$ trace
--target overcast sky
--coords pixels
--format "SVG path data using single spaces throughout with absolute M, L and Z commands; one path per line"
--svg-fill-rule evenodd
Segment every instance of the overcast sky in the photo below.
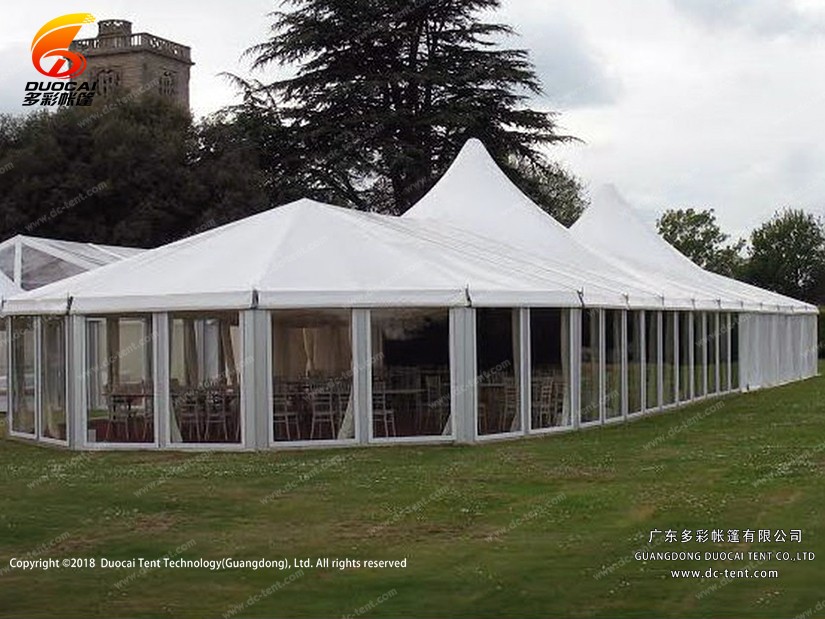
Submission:
M 546 92 L 534 105 L 560 112 L 560 128 L 584 141 L 550 151 L 592 187 L 610 181 L 651 220 L 666 207 L 714 207 L 724 230 L 742 236 L 782 206 L 793 205 L 821 214 L 825 205 L 825 78 L 825 3 L 821 0 L 503 0 L 499 19 L 512 25 L 520 35 L 510 43 L 530 50 Z M 209 113 L 232 101 L 235 93 L 217 74 L 222 71 L 246 73 L 246 64 L 239 58 L 246 47 L 265 38 L 268 26 L 265 14 L 276 6 L 274 0 L 175 0 L 88 0 L 71 5 L 62 0 L 41 0 L 35 3 L 8 3 L 0 29 L 0 53 L 3 59 L 0 111 L 20 112 L 24 82 L 39 77 L 31 67 L 29 49 L 34 32 L 49 18 L 76 11 L 91 12 L 99 19 L 124 18 L 133 21 L 135 32 L 147 31 L 192 47 L 191 105 L 196 116 Z M 96 25 L 83 29 L 80 36 L 95 36 Z

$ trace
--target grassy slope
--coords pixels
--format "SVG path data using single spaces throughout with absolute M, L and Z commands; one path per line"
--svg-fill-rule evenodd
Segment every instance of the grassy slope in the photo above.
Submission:
M 409 558 L 407 570 L 305 570 L 303 577 L 244 609 L 238 616 L 343 616 L 392 590 L 392 597 L 361 616 L 538 616 L 790 617 L 814 608 L 822 598 L 825 555 L 825 379 L 697 404 L 623 425 L 546 438 L 468 447 L 399 447 L 289 453 L 219 454 L 135 453 L 80 454 L 0 441 L 0 565 L 46 544 L 45 557 L 157 558 L 187 543 L 186 557 L 296 557 Z M 196 570 L 60 570 L 0 573 L 0 616 L 219 616 L 293 572 L 264 571 L 213 572 Z M 709 563 L 639 563 L 631 553 L 644 546 L 651 528 L 804 529 L 803 544 L 754 544 L 754 550 L 812 550 L 820 556 L 812 563 L 768 563 L 760 567 L 780 569 L 779 580 L 741 580 L 719 587 L 719 581 L 675 580 L 668 576 L 670 567 L 708 568 Z M 658 545 L 659 550 L 712 550 L 713 544 Z M 115 583 L 132 574 L 135 579 L 116 588 Z M 742 568 L 748 561 L 715 566 Z

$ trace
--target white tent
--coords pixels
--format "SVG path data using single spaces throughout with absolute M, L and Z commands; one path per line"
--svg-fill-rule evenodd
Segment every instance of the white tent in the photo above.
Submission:
M 663 282 L 683 282 L 698 289 L 710 290 L 718 296 L 720 308 L 730 307 L 730 300 L 741 299 L 739 323 L 742 352 L 741 379 L 744 386 L 751 388 L 778 384 L 817 374 L 817 307 L 812 305 L 729 278 L 703 270 L 662 239 L 651 227 L 644 223 L 613 186 L 604 186 L 593 195 L 592 205 L 571 228 L 572 234 L 592 250 L 610 258 L 627 271 Z
M 580 290 L 587 273 L 571 273 L 565 261 L 554 262 L 530 254 L 515 252 L 511 246 L 449 225 L 363 213 L 306 200 L 299 200 L 81 275 L 48 285 L 7 302 L 6 314 L 47 313 L 72 313 L 296 307 L 441 306 L 464 306 L 470 302 L 492 305 L 516 305 L 528 302 L 543 305 L 580 305 Z M 624 297 L 604 278 L 588 284 L 585 296 L 594 303 L 622 305 Z
M 603 210 L 597 203 L 575 234 L 554 221 L 513 186 L 478 141 L 470 141 L 437 185 L 401 219 L 301 200 L 41 287 L 6 300 L 3 310 L 18 346 L 13 352 L 11 434 L 37 440 L 51 440 L 76 448 L 252 448 L 403 441 L 462 442 L 548 432 L 610 422 L 706 396 L 810 376 L 816 370 L 809 357 L 794 364 L 794 354 L 815 342 L 810 306 L 701 271 L 644 230 L 616 227 L 626 242 L 639 245 L 639 253 L 617 253 L 581 231 Z M 786 335 L 792 333 L 798 346 L 783 343 L 784 357 L 771 360 Z
M 591 205 L 571 228 L 570 232 L 579 242 L 637 276 L 656 282 L 663 287 L 675 285 L 686 286 L 698 291 L 703 291 L 715 301 L 714 306 L 719 307 L 752 311 L 765 311 L 816 312 L 816 307 L 742 282 L 705 271 L 670 245 L 651 227 L 644 222 L 611 184 L 600 188 L 594 193 Z
M 7 411 L 7 401 L 5 396 L 7 392 L 7 369 L 8 359 L 7 340 L 5 326 L 5 321 L 0 321 L 0 411 Z M 21 292 L 20 288 L 0 271 L 0 305 L 4 302 L 7 297 L 13 296 Z

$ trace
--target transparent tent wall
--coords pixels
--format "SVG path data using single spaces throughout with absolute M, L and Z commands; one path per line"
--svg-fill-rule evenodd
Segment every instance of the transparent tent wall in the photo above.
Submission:
M 520 361 L 520 319 L 518 310 L 506 308 L 478 308 L 476 312 L 476 324 L 477 378 L 476 382 L 477 398 L 477 433 L 480 436 L 521 431 L 520 396 L 520 378 L 521 374 Z
M 450 380 L 449 309 L 380 309 L 371 311 L 371 340 L 373 437 L 382 438 L 448 435 L 452 433 L 450 413 Z
M 25 290 L 31 290 L 84 272 L 86 269 L 61 258 L 23 244 L 22 249 L 22 279 L 19 285 Z
M 659 325 L 658 312 L 648 310 L 645 314 L 646 341 L 645 372 L 646 396 L 646 410 L 657 409 L 660 405 L 659 396 L 659 386 L 660 370 L 658 361 L 659 359 Z
M 272 435 L 275 442 L 325 441 L 347 441 L 355 438 L 355 415 L 353 393 L 352 311 L 342 309 L 313 309 L 309 310 L 279 310 L 271 312 L 272 340 Z
M 706 339 L 707 345 L 707 374 L 708 394 L 714 394 L 718 392 L 718 387 L 717 372 L 718 368 L 717 363 L 719 339 L 719 314 L 715 312 L 711 313 L 706 313 L 706 321 L 707 335 Z
M 12 428 L 14 432 L 35 436 L 35 318 L 31 316 L 13 316 L 10 320 L 11 375 L 10 379 Z
M 677 394 L 676 389 L 677 385 L 676 372 L 677 368 L 676 347 L 677 312 L 667 311 L 663 313 L 663 364 L 662 368 L 663 374 L 662 378 L 663 390 L 662 394 L 663 400 L 662 404 L 666 406 L 675 403 Z
M 691 366 L 691 361 L 693 344 L 690 331 L 691 330 L 692 314 L 689 312 L 679 312 L 679 324 L 678 352 L 679 364 L 679 385 L 678 398 L 680 402 L 686 402 L 692 398 L 691 389 L 691 381 L 693 374 L 693 370 Z
M 531 429 L 535 430 L 559 427 L 569 427 L 572 423 L 570 408 L 569 327 L 570 310 L 543 308 L 532 308 L 530 312 L 531 410 Z
M 9 341 L 7 327 L 7 319 L 0 317 L 0 412 L 6 412 L 8 409 L 8 398 L 9 378 L 8 373 L 9 349 Z
M 67 419 L 66 396 L 67 390 L 66 357 L 66 318 L 62 316 L 42 316 L 41 321 L 41 352 L 39 390 L 40 394 L 40 433 L 43 437 L 59 441 L 67 441 Z
M 728 323 L 729 313 L 721 313 L 719 316 L 720 325 L 719 330 L 719 346 L 720 354 L 719 358 L 720 392 L 726 392 L 730 391 L 730 348 L 729 344 L 730 328 Z
M 622 417 L 623 413 L 622 366 L 622 310 L 604 310 L 605 322 L 605 419 L 613 419 Z
M 151 315 L 111 315 L 89 317 L 86 321 L 86 441 L 90 443 L 154 443 L 155 437 L 154 390 L 152 363 L 153 337 Z
M 600 310 L 594 309 L 587 309 L 582 311 L 581 343 L 580 400 L 580 420 L 581 424 L 597 422 L 600 420 L 600 379 L 601 355 L 601 339 Z
M 731 389 L 736 390 L 740 389 L 740 344 L 739 340 L 740 334 L 739 321 L 740 323 L 740 315 L 735 313 L 731 315 Z
M 707 344 L 705 330 L 705 318 L 706 314 L 702 312 L 693 312 L 693 328 L 694 364 L 693 368 L 694 380 L 694 398 L 704 397 L 706 394 L 706 365 L 707 361 L 706 356 Z
M 642 411 L 643 403 L 642 399 L 643 393 L 643 376 L 644 368 L 643 364 L 644 354 L 642 332 L 642 325 L 643 315 L 641 311 L 628 311 L 627 318 L 628 362 L 627 366 L 628 384 L 628 414 L 634 414 Z
M 169 423 L 171 443 L 202 443 L 239 444 L 241 440 L 240 386 L 241 356 L 240 318 L 238 312 L 206 312 L 202 313 L 171 313 L 170 318 L 170 377 L 169 392 L 170 400 Z

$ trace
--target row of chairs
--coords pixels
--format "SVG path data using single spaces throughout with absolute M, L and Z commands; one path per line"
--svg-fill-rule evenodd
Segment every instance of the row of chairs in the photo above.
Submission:
M 115 440 L 121 440 L 125 442 L 148 442 L 153 432 L 154 406 L 154 395 L 152 384 L 146 380 L 134 383 L 125 383 L 117 385 L 105 385 L 102 390 L 102 394 L 106 402 L 108 418 L 103 441 L 108 442 Z
M 561 377 L 551 375 L 540 376 L 533 381 L 531 411 L 533 428 L 547 428 L 561 425 L 564 411 L 565 384 Z M 498 397 L 491 411 L 487 402 L 479 401 L 478 406 L 478 432 L 483 435 L 506 432 L 510 430 L 519 411 L 519 396 L 515 378 L 510 376 L 498 387 L 503 395 L 503 404 Z
M 224 388 L 203 388 L 186 390 L 172 396 L 173 407 L 180 431 L 184 442 L 212 442 L 217 440 L 223 442 L 237 441 L 240 436 L 239 400 L 237 391 Z
M 348 390 L 328 391 L 290 388 L 283 384 L 273 395 L 273 419 L 275 436 L 290 441 L 303 439 L 302 418 L 309 416 L 309 440 L 324 436 L 331 438 L 337 437 L 350 397 Z M 415 397 L 416 406 L 419 410 L 416 419 L 420 425 L 437 424 L 439 429 L 445 424 L 450 411 L 449 380 L 445 383 L 440 375 L 424 376 L 424 388 L 417 393 L 417 387 L 405 387 L 405 398 L 414 395 L 425 397 Z M 374 381 L 372 390 L 373 434 L 377 437 L 393 437 L 398 435 L 396 411 L 391 399 L 399 396 L 394 393 L 395 386 L 390 388 L 385 381 Z

